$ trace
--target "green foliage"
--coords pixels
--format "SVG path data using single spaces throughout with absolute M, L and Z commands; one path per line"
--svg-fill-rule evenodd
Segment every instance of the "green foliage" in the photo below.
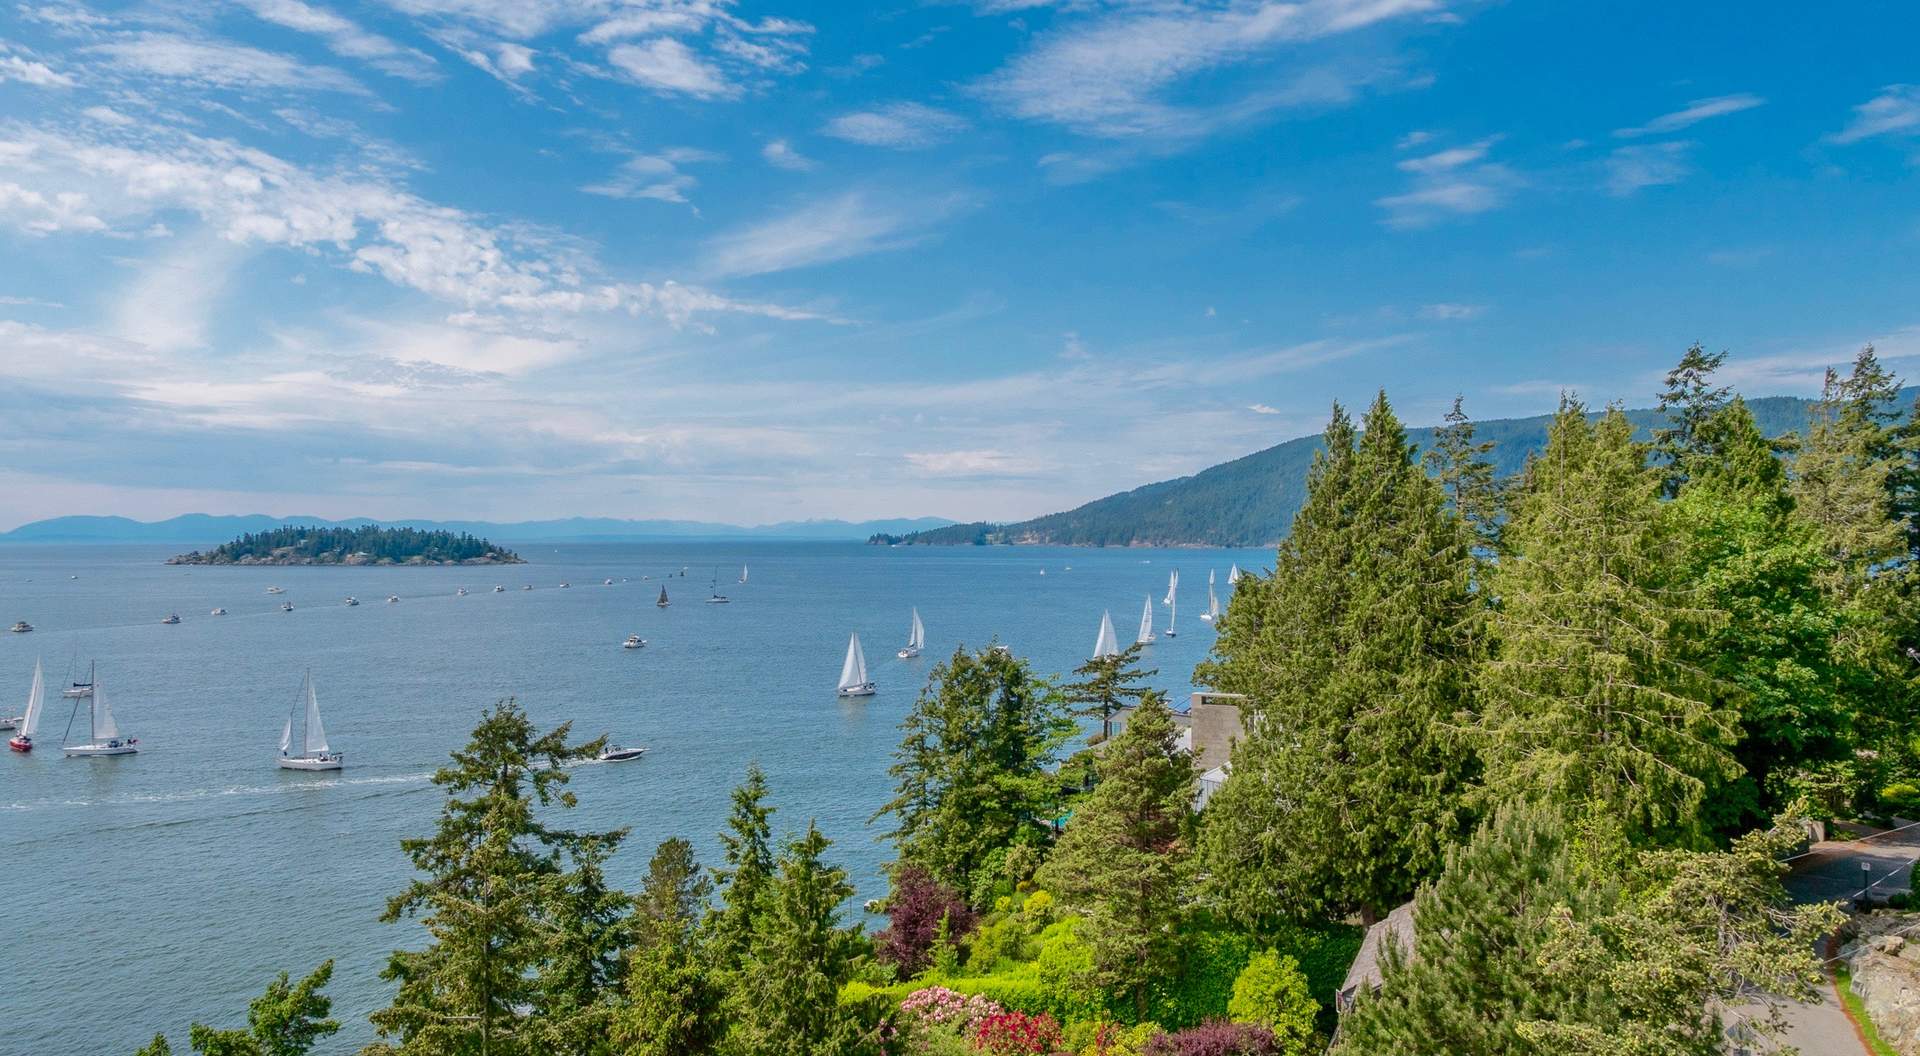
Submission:
M 1235 928 L 1186 926 L 1177 935 L 1178 957 L 1176 969 L 1153 984 L 1147 1017 L 1175 1030 L 1226 1017 L 1235 983 L 1257 948 L 1251 937 Z
M 1591 425 L 1579 403 L 1567 401 L 1517 497 L 1505 535 L 1506 551 L 1493 578 L 1495 655 L 1484 668 L 1484 707 L 1477 737 L 1491 803 L 1514 796 L 1590 806 L 1593 813 L 1616 820 L 1637 837 L 1686 836 L 1700 829 L 1699 811 L 1708 787 L 1739 775 L 1730 747 L 1736 736 L 1736 717 L 1722 702 L 1712 677 L 1692 663 L 1691 643 L 1714 628 L 1718 613 L 1707 607 L 1697 587 L 1674 578 L 1676 541 L 1658 507 L 1660 482 L 1624 416 L 1613 410 Z
M 358 528 L 291 525 L 244 535 L 205 554 L 198 551 L 172 559 L 175 564 L 229 564 L 247 561 L 312 564 L 341 564 L 355 558 L 373 564 L 398 564 L 411 563 L 448 564 L 481 560 L 514 564 L 521 560 L 516 554 L 465 532 L 378 527 L 370 524 Z
M 1490 549 L 1497 548 L 1500 514 L 1500 485 L 1488 456 L 1495 446 L 1492 441 L 1475 441 L 1476 426 L 1464 411 L 1462 397 L 1456 396 L 1443 426 L 1434 430 L 1432 445 L 1423 456 L 1422 464 L 1444 492 L 1451 510 L 1471 529 L 1480 544 Z
M 900 862 L 920 865 L 936 879 L 961 892 L 991 891 L 1004 880 L 1007 847 L 1043 838 L 1036 822 L 1055 816 L 1060 799 L 1058 784 L 1048 772 L 1073 729 L 1052 686 L 1033 675 L 1025 662 L 995 648 L 970 653 L 962 647 L 932 671 L 929 682 L 901 727 L 905 734 L 890 772 L 897 782 L 895 796 L 874 817 L 892 814 Z
M 1145 647 L 1136 641 L 1117 654 L 1091 658 L 1074 671 L 1081 680 L 1062 687 L 1063 698 L 1076 716 L 1098 718 L 1101 722 L 1101 738 L 1111 738 L 1113 717 L 1132 704 L 1137 704 L 1148 691 L 1145 681 L 1158 674 L 1157 670 L 1142 670 L 1136 665 Z
M 755 1056 L 838 1056 L 862 1052 L 867 1042 L 857 1018 L 839 1004 L 841 989 L 849 982 L 865 945 L 859 926 L 842 926 L 839 909 L 853 893 L 843 870 L 827 865 L 822 857 L 830 842 L 810 823 L 805 835 L 788 841 L 779 861 L 777 878 L 763 894 L 750 949 L 727 1001 L 733 1022 L 724 1051 Z
M 566 790 L 569 763 L 597 756 L 605 739 L 570 745 L 567 724 L 541 735 L 511 698 L 484 714 L 469 743 L 432 780 L 448 793 L 434 836 L 401 841 L 421 876 L 388 903 L 383 921 L 419 917 L 431 941 L 424 950 L 394 952 L 381 976 L 400 985 L 392 1003 L 369 1017 L 384 1040 L 368 1051 L 421 1056 L 461 1053 L 484 1045 L 492 1055 L 562 1051 L 604 1026 L 603 1010 L 590 1007 L 613 996 L 604 991 L 606 963 L 617 960 L 621 907 L 581 893 L 605 889 L 593 875 L 625 833 L 577 833 L 548 826 L 537 808 L 574 807 L 574 796 Z M 591 904 L 594 920 L 577 918 Z
M 1177 746 L 1177 731 L 1170 712 L 1160 694 L 1149 691 L 1131 715 L 1125 729 L 1104 747 L 1099 761 L 1100 783 L 1080 802 L 1053 854 L 1038 877 L 1068 907 L 1085 914 L 1084 932 L 1094 952 L 1095 974 L 1102 986 L 1132 999 L 1139 1018 L 1146 1018 L 1149 983 L 1167 974 L 1177 953 L 1171 935 L 1179 913 L 1180 873 L 1189 850 L 1190 802 L 1195 771 L 1188 753 Z
M 721 992 L 702 958 L 700 923 L 712 884 L 700 871 L 689 842 L 674 837 L 661 843 L 653 856 L 642 891 L 636 901 L 636 944 L 626 976 L 626 1000 L 613 1024 L 612 1036 L 623 1056 L 699 1056 L 711 1052 L 724 1031 L 720 1010 Z
M 1697 341 L 1684 354 L 1680 362 L 1667 374 L 1657 409 L 1668 414 L 1671 425 L 1654 431 L 1652 448 L 1665 473 L 1662 484 L 1665 497 L 1673 498 L 1695 470 L 1691 462 L 1709 445 L 1701 443 L 1702 426 L 1723 408 L 1731 391 L 1728 387 L 1712 385 L 1712 376 L 1724 362 L 1727 353 L 1708 354 Z
M 1327 450 L 1309 474 L 1309 496 L 1269 576 L 1243 580 L 1221 623 L 1213 654 L 1195 677 L 1218 689 L 1247 696 L 1248 735 L 1234 746 L 1231 775 L 1210 800 L 1202 824 L 1201 853 L 1209 903 L 1244 927 L 1262 927 L 1281 917 L 1338 916 L 1355 909 L 1380 913 L 1406 898 L 1419 879 L 1431 875 L 1466 825 L 1465 791 L 1478 766 L 1459 733 L 1459 714 L 1469 708 L 1484 618 L 1475 587 L 1475 537 L 1445 505 L 1445 493 L 1414 464 L 1402 429 L 1383 396 L 1369 409 L 1363 440 L 1338 406 L 1326 433 Z
M 1884 786 L 1879 790 L 1876 798 L 1880 806 L 1887 811 L 1901 817 L 1911 819 L 1920 818 L 1920 785 L 1907 782 L 1898 782 Z
M 1284 1052 L 1291 1054 L 1305 1054 L 1317 1036 L 1315 1026 L 1320 1007 L 1310 994 L 1306 979 L 1294 957 L 1270 949 L 1251 959 L 1235 981 L 1227 1012 L 1231 1021 L 1265 1026 L 1273 1031 Z
M 135 1056 L 172 1056 L 172 1051 L 170 1045 L 164 1035 L 156 1033 L 152 1040 L 147 1045 L 136 1051 Z
M 712 914 L 710 923 L 714 933 L 715 955 L 719 966 L 727 971 L 737 966 L 751 943 L 762 895 L 772 881 L 774 865 L 770 819 L 775 809 L 767 804 L 768 788 L 765 776 L 757 764 L 749 764 L 744 781 L 731 794 L 732 805 L 726 829 L 719 836 L 726 866 L 715 871 L 715 884 L 724 900 L 724 908 Z
M 1158 1024 L 1149 1022 L 1128 1026 L 1111 1020 L 1085 1020 L 1067 1024 L 1063 1034 L 1063 1048 L 1074 1056 L 1141 1056 L 1149 1040 L 1163 1031 Z
M 1083 934 L 1085 920 L 1077 916 L 1064 919 L 1044 930 L 1039 939 L 1039 951 L 1032 970 L 1050 1011 L 1064 1021 L 1108 1017 L 1115 1011 L 1109 989 L 1101 981 L 1093 945 Z M 1122 1010 L 1130 1016 L 1137 1014 L 1136 1008 Z
M 247 1028 L 222 1030 L 195 1023 L 189 1029 L 192 1050 L 202 1056 L 305 1056 L 319 1040 L 339 1032 L 341 1024 L 330 1018 L 331 1000 L 320 993 L 331 977 L 333 962 L 329 959 L 298 983 L 292 983 L 285 971 L 249 1004 Z M 150 1043 L 135 1056 L 171 1056 L 171 1048 L 164 1036 L 157 1033 Z

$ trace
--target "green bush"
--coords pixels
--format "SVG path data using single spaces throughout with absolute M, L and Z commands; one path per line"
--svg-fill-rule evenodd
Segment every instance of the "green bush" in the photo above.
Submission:
M 1910 820 L 1920 818 L 1920 786 L 1905 782 L 1895 782 L 1880 789 L 1877 798 L 1882 808 L 1891 813 Z
M 1062 1049 L 1077 1056 L 1139 1056 L 1149 1040 L 1163 1030 L 1153 1022 L 1127 1026 L 1111 1020 L 1087 1020 L 1070 1023 L 1064 1030 Z
M 1054 1006 L 1054 1014 L 1064 1022 L 1103 1018 L 1110 1012 L 1108 994 L 1095 982 L 1093 950 L 1079 935 L 1081 918 L 1069 917 L 1047 927 L 1038 938 L 1039 952 L 1032 969 Z
M 1255 946 L 1251 938 L 1239 931 L 1221 926 L 1188 928 L 1180 937 L 1180 959 L 1178 971 L 1154 987 L 1149 1000 L 1149 1017 L 1172 1031 L 1225 1017 L 1235 980 L 1253 954 Z
M 1259 1025 L 1272 1030 L 1283 1051 L 1291 1056 L 1301 1056 L 1311 1050 L 1316 1037 L 1316 1022 L 1320 1006 L 1309 994 L 1307 981 L 1294 957 L 1271 949 L 1253 957 L 1234 982 L 1232 996 L 1228 1004 L 1228 1016 L 1233 1022 Z
M 1293 926 L 1280 929 L 1268 937 L 1269 945 L 1294 957 L 1307 981 L 1309 993 L 1320 1006 L 1324 1015 L 1331 1016 L 1337 993 L 1358 952 L 1364 936 L 1364 929 L 1346 924 L 1328 924 L 1315 927 Z

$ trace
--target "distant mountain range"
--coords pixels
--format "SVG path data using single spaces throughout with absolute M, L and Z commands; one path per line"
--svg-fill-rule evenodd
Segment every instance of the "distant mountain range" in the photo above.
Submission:
M 117 516 L 67 516 L 32 522 L 0 535 L 0 543 L 149 543 L 215 545 L 245 534 L 286 526 L 417 528 L 469 534 L 506 542 L 733 539 L 808 541 L 860 541 L 879 533 L 902 534 L 938 528 L 954 523 L 944 518 L 909 518 L 854 522 L 834 520 L 789 521 L 755 527 L 696 521 L 581 518 L 520 522 L 347 519 L 333 520 L 308 516 L 226 515 L 190 514 L 155 522 L 143 522 Z
M 870 541 L 878 544 L 919 545 L 1036 544 L 1102 546 L 1265 546 L 1283 539 L 1305 497 L 1306 476 L 1314 454 L 1322 448 L 1320 435 L 1295 439 L 1185 477 L 1149 484 L 1062 512 L 1013 523 L 970 522 L 910 533 L 879 533 Z M 1495 442 L 1490 457 L 1501 476 L 1521 470 L 1528 455 L 1543 448 L 1552 414 L 1476 422 L 1476 440 Z M 1780 396 L 1747 400 L 1759 427 L 1771 437 L 1805 428 L 1813 400 Z M 1666 415 L 1650 408 L 1626 412 L 1643 438 L 1665 423 Z M 1409 439 L 1424 451 L 1434 438 L 1434 428 L 1408 429 Z M 1901 406 L 1910 406 L 1916 390 L 1910 387 L 1901 392 Z

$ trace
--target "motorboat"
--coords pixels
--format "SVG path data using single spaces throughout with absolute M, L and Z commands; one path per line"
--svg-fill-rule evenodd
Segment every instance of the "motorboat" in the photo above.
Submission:
M 637 759 L 644 755 L 649 749 L 643 747 L 624 747 L 610 743 L 598 756 L 598 760 L 603 762 L 626 761 Z
M 289 602 L 283 602 L 280 607 L 281 611 L 286 612 L 291 612 L 294 608 L 293 603 Z
M 33 631 L 34 627 L 25 620 L 14 622 L 9 629 L 11 633 L 27 633 Z
M 521 589 L 524 591 L 530 591 L 534 589 L 530 584 L 525 584 Z
M 284 588 L 277 586 L 270 586 L 265 593 L 269 595 L 277 595 L 285 593 Z
M 570 589 L 570 582 L 562 581 L 559 585 L 559 589 Z
M 470 593 L 465 587 L 461 587 L 456 589 L 456 596 L 466 596 Z
M 227 610 L 223 607 L 216 607 L 209 612 L 210 616 L 222 616 L 227 614 Z
M 495 585 L 492 591 L 497 593 L 504 592 L 506 588 L 502 585 Z
M 614 580 L 610 577 L 603 579 L 603 585 L 614 585 Z
M 389 595 L 386 599 L 386 604 L 393 604 L 397 603 L 401 600 L 398 595 Z
M 344 601 L 344 605 L 350 607 L 358 606 L 360 604 L 356 597 L 352 596 L 347 596 Z
M 181 619 L 177 613 L 171 613 L 162 619 L 160 622 L 165 625 L 176 625 L 182 622 Z
M 635 634 L 628 637 L 623 644 L 623 649 L 637 649 L 642 648 L 647 644 L 646 640 Z

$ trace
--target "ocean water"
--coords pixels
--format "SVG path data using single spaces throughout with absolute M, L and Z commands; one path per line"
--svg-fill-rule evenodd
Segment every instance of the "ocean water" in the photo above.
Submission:
M 36 751 L 0 754 L 0 901 L 7 931 L 0 963 L 0 1052 L 44 1055 L 130 1052 L 162 1029 L 182 1048 L 190 1020 L 233 1026 L 275 972 L 305 973 L 328 956 L 337 962 L 330 993 L 344 1029 L 321 1051 L 350 1053 L 374 1037 L 364 1017 L 390 996 L 378 973 L 391 949 L 419 944 L 416 925 L 378 923 L 383 904 L 411 875 L 398 840 L 430 832 L 441 800 L 428 778 L 494 699 L 516 696 L 542 728 L 570 720 L 576 733 L 650 747 L 639 762 L 583 766 L 574 772 L 575 826 L 632 828 L 613 879 L 634 889 L 658 840 L 683 834 L 711 863 L 730 792 L 751 760 L 768 771 L 781 834 L 817 820 L 859 891 L 853 904 L 884 893 L 885 825 L 867 819 L 886 798 L 898 727 L 938 657 L 998 638 L 1047 674 L 1068 672 L 1090 652 L 1103 608 L 1127 641 L 1149 596 L 1163 628 L 1168 570 L 1181 570 L 1180 635 L 1148 650 L 1157 685 L 1182 700 L 1214 634 L 1201 620 L 1211 568 L 1224 604 L 1228 565 L 1270 565 L 1266 551 L 870 547 L 856 544 L 667 543 L 521 546 L 530 564 L 500 568 L 218 568 L 165 566 L 170 547 L 0 547 L 0 627 L 25 618 L 36 632 L 0 635 L 0 711 L 19 712 L 38 656 L 50 690 Z M 141 740 L 138 756 L 67 760 L 58 750 L 72 705 L 57 692 L 92 660 L 122 731 Z M 274 766 L 279 730 L 311 670 L 332 744 L 349 764 L 338 774 L 285 773 Z M 844 702 L 833 692 L 850 631 L 860 633 L 878 695 Z M 899 661 L 913 605 L 929 633 L 924 657 Z M 704 605 L 713 578 L 732 604 Z M 642 651 L 619 648 L 633 632 L 650 641 Z M 663 580 L 674 604 L 653 605 Z

